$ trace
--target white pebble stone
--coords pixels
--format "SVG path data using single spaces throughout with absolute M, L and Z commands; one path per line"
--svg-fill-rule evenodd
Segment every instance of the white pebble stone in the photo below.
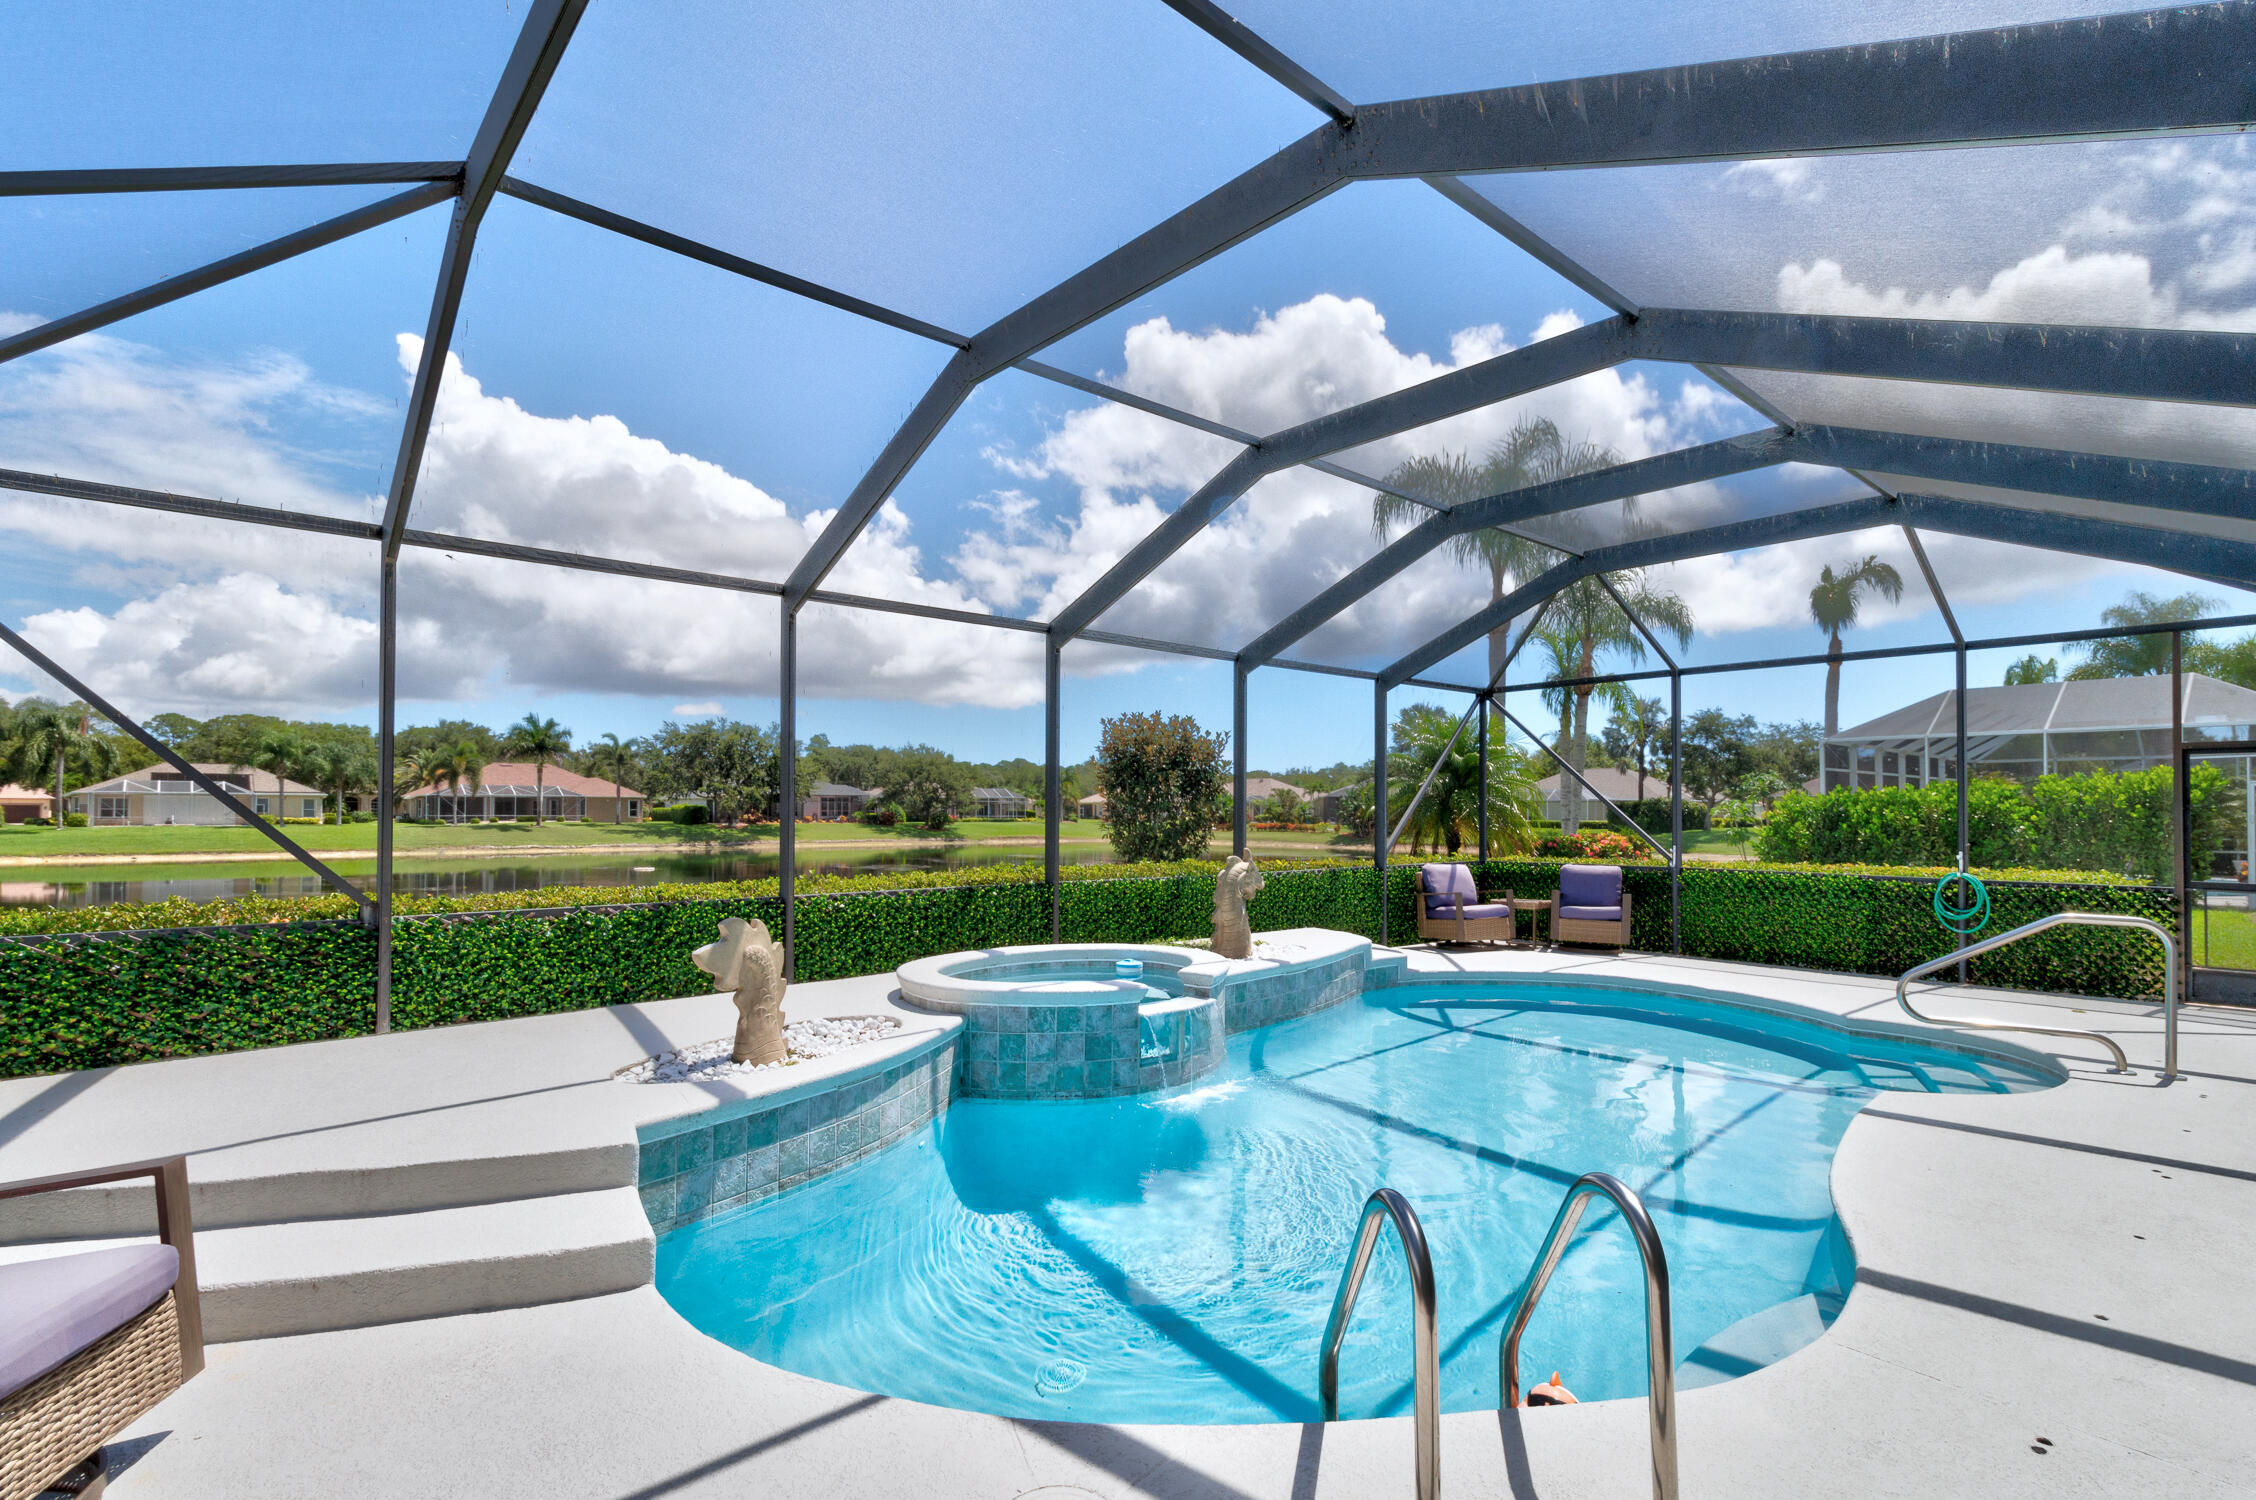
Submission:
M 730 1060 L 734 1039 L 723 1038 L 655 1055 L 614 1075 L 618 1081 L 632 1083 L 666 1083 L 709 1080 L 776 1070 L 803 1061 L 828 1056 L 900 1030 L 898 1018 L 881 1016 L 852 1016 L 791 1022 L 782 1029 L 789 1057 L 783 1063 L 739 1064 Z

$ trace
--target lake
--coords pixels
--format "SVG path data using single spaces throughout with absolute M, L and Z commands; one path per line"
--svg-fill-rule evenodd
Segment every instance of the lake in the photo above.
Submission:
M 629 854 L 513 856 L 483 859 L 400 859 L 395 866 L 395 891 L 401 894 L 452 896 L 576 886 L 619 886 L 769 879 L 779 874 L 780 862 L 774 854 L 643 852 Z M 197 902 L 255 895 L 282 898 L 322 894 L 323 882 L 296 863 L 180 863 L 139 865 L 53 866 L 0 872 L 0 906 L 78 907 L 161 900 L 176 896 Z M 801 874 L 863 875 L 892 870 L 940 870 L 1043 861 L 1041 845 L 964 845 L 801 852 L 795 866 Z M 366 891 L 374 889 L 374 860 L 332 861 L 339 874 Z M 1060 855 L 1067 864 L 1105 863 L 1113 858 L 1108 845 L 1067 846 Z

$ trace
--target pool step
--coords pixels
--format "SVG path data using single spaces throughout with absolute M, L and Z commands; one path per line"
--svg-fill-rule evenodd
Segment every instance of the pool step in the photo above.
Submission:
M 195 1248 L 206 1338 L 218 1342 L 338 1329 L 596 1296 L 647 1285 L 654 1272 L 654 1237 L 633 1187 L 613 1188 L 399 1213 L 197 1230 Z M 114 1239 L 21 1247 L 10 1258 L 125 1242 Z
M 1825 1332 L 1826 1322 L 1818 1297 L 1808 1293 L 1750 1315 L 1716 1334 L 1686 1356 L 1677 1373 L 1678 1389 L 1687 1390 L 1720 1383 L 1768 1366 L 1813 1342 Z
M 306 1220 L 323 1220 L 397 1214 L 634 1187 L 638 1148 L 629 1140 L 508 1154 L 486 1153 L 273 1171 L 271 1162 L 257 1162 L 223 1150 L 190 1159 L 190 1208 L 199 1239 L 207 1231 Z M 0 1222 L 0 1245 L 64 1239 L 154 1234 L 154 1198 L 144 1179 L 14 1199 Z

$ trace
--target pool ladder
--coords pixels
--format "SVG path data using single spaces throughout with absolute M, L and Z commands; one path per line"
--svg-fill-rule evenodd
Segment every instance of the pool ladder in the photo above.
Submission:
M 2162 1077 L 2165 1081 L 2178 1077 L 2178 1030 L 2179 974 L 2176 941 L 2164 927 L 2148 919 L 2125 913 L 2061 912 L 2050 914 L 1911 968 L 1896 981 L 1896 1002 L 1908 1015 L 1930 1024 L 1956 1028 L 2016 1031 L 2097 1042 L 2114 1056 L 2117 1072 L 2131 1071 L 2125 1052 L 2113 1039 L 2096 1032 L 2011 1023 L 1979 1018 L 1951 1018 L 1924 1014 L 1912 1006 L 1907 995 L 1909 983 L 1975 956 L 1990 952 L 2058 925 L 2121 926 L 2150 932 L 2162 942 L 2165 960 L 2165 1038 Z
M 1518 1293 L 1499 1351 L 1501 1408 L 1517 1407 L 1521 1396 L 1517 1359 L 1522 1336 L 1592 1197 L 1604 1196 L 1614 1203 L 1638 1248 L 1645 1276 L 1651 1475 L 1655 1500 L 1678 1500 L 1674 1366 L 1667 1262 L 1659 1236 L 1638 1194 L 1609 1173 L 1590 1172 L 1573 1182 Z M 1393 1220 L 1409 1268 L 1413 1301 L 1415 1484 L 1416 1500 L 1438 1500 L 1440 1489 L 1439 1434 L 1439 1362 L 1435 1285 L 1430 1255 L 1419 1220 L 1407 1200 L 1393 1190 L 1381 1187 L 1368 1198 L 1324 1334 L 1320 1367 L 1321 1416 L 1327 1421 L 1338 1419 L 1338 1354 L 1384 1219 Z

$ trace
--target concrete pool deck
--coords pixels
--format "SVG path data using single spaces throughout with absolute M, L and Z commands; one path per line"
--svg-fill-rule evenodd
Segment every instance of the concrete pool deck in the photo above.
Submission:
M 2139 1072 L 2108 1074 L 2097 1050 L 2061 1038 L 2015 1037 L 2070 1071 L 2059 1088 L 2009 1096 L 1887 1094 L 1869 1104 L 1842 1140 L 1832 1182 L 1860 1269 L 1848 1306 L 1823 1339 L 1763 1371 L 1679 1397 L 1685 1496 L 2246 1495 L 2256 1484 L 2256 1304 L 2241 1282 L 2256 1214 L 2256 1014 L 2190 1006 L 2182 1019 L 2182 1079 L 2159 1084 L 2159 1006 L 1943 990 L 1933 1009 L 2103 1030 L 2125 1046 Z M 759 1364 L 695 1332 L 644 1284 L 574 1300 L 214 1346 L 208 1371 L 139 1422 L 115 1448 L 115 1494 L 168 1497 L 521 1493 L 634 1500 L 675 1495 L 1357 1497 L 1409 1492 L 1409 1420 L 1247 1427 L 1119 1427 L 1007 1420 L 848 1391 Z M 188 1147 L 191 1176 L 250 1167 L 325 1169 L 341 1142 L 363 1167 L 398 1149 L 429 1160 L 529 1148 L 557 1129 L 587 1152 L 618 1144 L 646 1114 L 703 1106 L 608 1082 L 608 1073 L 655 1047 L 725 1032 L 727 1000 L 700 996 L 661 1004 L 0 1084 L 0 1179 Z M 1480 1411 L 1444 1417 L 1443 1481 L 1448 1495 L 1632 1496 L 1647 1493 L 1644 1403 L 1626 1399 L 1510 1417 Z M 1857 1019 L 1901 1019 L 1882 980 L 1649 956 L 1412 950 L 1413 979 L 1464 974 L 1644 981 L 1732 991 Z M 794 987 L 788 1015 L 864 1013 L 886 1007 L 887 978 Z M 259 1098 L 244 1083 L 265 1077 L 300 1081 Z

